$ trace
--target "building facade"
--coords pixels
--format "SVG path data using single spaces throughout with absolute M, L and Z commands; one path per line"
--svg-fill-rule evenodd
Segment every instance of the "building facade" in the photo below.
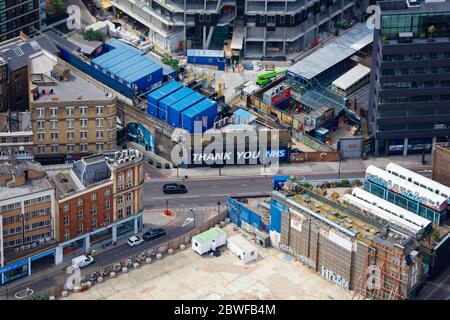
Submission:
M 231 39 L 230 46 L 237 56 L 242 55 L 248 58 L 270 58 L 294 55 L 310 47 L 314 41 L 319 39 L 321 33 L 333 30 L 337 21 L 346 17 L 350 17 L 354 9 L 361 9 L 364 13 L 369 1 L 336 0 L 259 1 L 255 0 L 218 1 L 196 0 L 154 1 L 112 0 L 111 2 L 117 13 L 125 13 L 148 28 L 148 34 L 150 41 L 163 50 L 170 51 L 182 50 L 190 48 L 203 49 L 223 49 L 225 40 Z
M 46 0 L 25 0 L 19 2 L 15 0 L 0 0 L 0 41 L 7 40 L 18 36 L 22 32 L 29 36 L 33 35 L 40 30 L 46 17 L 45 10 Z
M 415 153 L 430 152 L 435 142 L 446 141 L 450 133 L 450 30 L 447 25 L 450 18 L 450 1 L 412 1 L 380 1 L 381 15 L 381 29 L 375 30 L 372 61 L 371 85 L 369 97 L 369 126 L 375 141 L 375 155 L 401 154 L 405 155 Z
M 1 285 L 20 277 L 32 274 L 32 262 L 47 256 L 52 256 L 55 252 L 56 243 L 55 224 L 56 215 L 55 204 L 55 192 L 44 171 L 40 164 L 31 161 L 10 162 L 2 163 L 0 167 L 0 250 L 0 269 Z
M 71 169 L 53 173 L 51 179 L 56 188 L 57 204 L 56 234 L 59 244 L 56 257 L 56 263 L 83 253 L 137 233 L 142 229 L 142 212 L 143 208 L 142 193 L 144 179 L 143 170 L 143 154 L 135 149 L 119 151 L 110 157 L 99 154 L 88 156 L 74 162 Z
M 98 153 L 113 154 L 116 150 L 116 98 L 107 88 L 78 70 L 46 51 L 42 50 L 30 57 L 29 68 L 30 90 L 30 109 L 34 135 L 33 139 L 35 159 L 43 163 L 60 163 L 79 159 L 90 154 Z
M 10 160 L 12 158 L 19 160 L 33 160 L 33 152 L 32 148 L 33 144 L 33 133 L 31 129 L 31 121 L 29 112 L 19 112 L 15 113 L 0 113 L 0 161 Z
M 450 187 L 450 143 L 438 143 L 434 144 L 433 149 L 432 172 L 432 179 L 438 182 Z

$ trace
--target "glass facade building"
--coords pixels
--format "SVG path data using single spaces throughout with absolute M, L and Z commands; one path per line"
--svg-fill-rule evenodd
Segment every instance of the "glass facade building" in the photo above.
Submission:
M 400 154 L 404 155 L 431 151 L 433 143 L 447 141 L 450 137 L 450 1 L 428 3 L 424 2 L 409 8 L 404 0 L 402 1 L 385 1 L 379 3 L 381 10 L 381 29 L 375 30 L 372 62 L 371 85 L 369 96 L 369 120 L 371 133 L 375 139 L 375 151 L 376 155 Z

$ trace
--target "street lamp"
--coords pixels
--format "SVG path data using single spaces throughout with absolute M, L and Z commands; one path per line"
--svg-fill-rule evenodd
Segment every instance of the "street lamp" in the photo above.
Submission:
M 195 217 L 196 219 L 195 213 L 193 209 L 190 209 L 190 210 L 193 215 L 194 222 L 193 220 L 194 224 L 194 230 L 196 227 L 196 221 Z
M 218 205 L 218 209 L 217 207 L 218 210 L 217 213 L 220 214 L 220 207 L 221 203 L 219 200 L 217 204 Z
M 338 174 L 338 179 L 340 179 L 341 167 L 341 162 L 342 158 L 340 157 L 339 158 Z

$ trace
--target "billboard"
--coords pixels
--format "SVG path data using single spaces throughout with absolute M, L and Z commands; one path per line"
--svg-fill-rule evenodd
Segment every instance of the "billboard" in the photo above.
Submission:
M 338 150 L 342 152 L 342 157 L 345 158 L 360 158 L 362 154 L 363 150 L 363 136 L 354 136 L 356 137 L 341 138 L 340 137 Z
M 129 140 L 134 141 L 138 143 L 144 147 L 146 151 L 150 151 L 154 152 L 155 150 L 155 138 L 150 132 L 143 124 L 134 122 L 132 122 L 127 124 L 127 135 Z

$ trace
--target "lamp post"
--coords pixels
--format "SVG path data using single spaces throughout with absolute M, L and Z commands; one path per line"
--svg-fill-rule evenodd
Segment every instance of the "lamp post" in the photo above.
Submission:
M 340 157 L 339 158 L 338 174 L 338 179 L 340 179 L 341 167 L 341 162 L 342 158 Z
M 217 213 L 220 214 L 220 208 L 221 202 L 219 201 L 218 200 L 217 207 L 218 205 L 217 209 Z

